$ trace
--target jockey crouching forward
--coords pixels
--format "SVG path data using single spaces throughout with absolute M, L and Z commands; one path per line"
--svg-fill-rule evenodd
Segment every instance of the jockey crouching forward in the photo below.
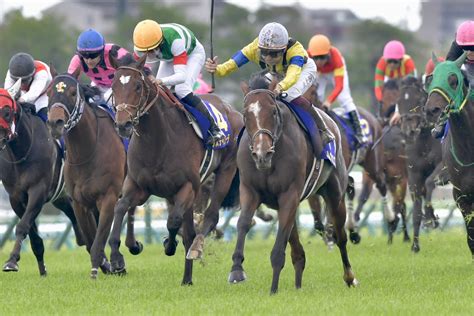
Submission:
M 357 109 L 352 98 L 349 85 L 349 80 L 344 58 L 338 49 L 331 45 L 329 38 L 321 34 L 312 37 L 309 42 L 307 50 L 310 58 L 312 58 L 316 64 L 318 72 L 317 82 L 318 84 L 318 97 L 324 97 L 327 84 L 330 83 L 334 86 L 332 93 L 324 100 L 322 104 L 324 108 L 329 109 L 332 103 L 336 100 L 341 104 L 349 118 L 355 133 L 356 140 L 359 146 L 363 145 L 367 141 L 363 136 Z
M 221 64 L 217 64 L 217 56 L 206 60 L 206 70 L 211 73 L 215 73 L 219 76 L 225 76 L 237 70 L 238 68 L 251 61 L 259 65 L 263 69 L 268 69 L 270 73 L 276 73 L 284 76 L 284 79 L 278 83 L 274 91 L 276 95 L 280 95 L 282 99 L 304 109 L 312 116 L 321 132 L 322 144 L 313 144 L 313 149 L 316 156 L 319 156 L 323 147 L 335 138 L 329 130 L 328 130 L 324 121 L 308 100 L 302 96 L 312 85 L 316 77 L 316 66 L 313 60 L 308 58 L 307 53 L 301 43 L 293 39 L 289 38 L 288 33 L 285 27 L 278 23 L 273 22 L 265 25 L 261 30 L 258 37 L 252 42 L 243 48 L 228 60 Z
M 21 52 L 14 55 L 10 60 L 8 69 L 5 80 L 5 89 L 8 89 L 13 86 L 18 79 L 21 79 L 20 97 L 16 100 L 21 103 L 31 103 L 35 105 L 37 115 L 45 122 L 47 121 L 48 102 L 48 98 L 46 91 L 52 80 L 52 77 L 49 66 L 43 62 L 36 60 L 34 60 L 32 56 L 26 53 Z
M 152 20 L 143 20 L 136 25 L 133 35 L 134 49 L 135 54 L 139 56 L 147 55 L 146 63 L 155 63 L 159 61 L 160 63 L 156 78 L 151 78 L 157 85 L 175 86 L 175 94 L 184 102 L 200 111 L 210 121 L 210 138 L 207 145 L 217 144 L 226 137 L 221 131 L 213 118 L 200 98 L 193 93 L 193 87 L 201 71 L 205 61 L 205 52 L 203 46 L 189 29 L 179 24 L 173 23 L 161 25 Z

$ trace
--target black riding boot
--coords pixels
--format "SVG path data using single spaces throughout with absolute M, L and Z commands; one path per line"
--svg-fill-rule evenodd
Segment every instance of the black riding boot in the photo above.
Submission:
M 354 129 L 356 141 L 357 141 L 359 146 L 360 146 L 365 143 L 360 124 L 360 122 L 357 111 L 355 110 L 348 112 L 348 113 L 350 121 Z
M 331 131 L 327 127 L 326 123 L 322 118 L 317 110 L 313 108 L 311 103 L 305 97 L 301 96 L 291 101 L 291 103 L 301 107 L 307 111 L 311 115 L 315 122 L 321 133 L 321 139 L 323 147 L 335 139 L 335 138 Z
M 190 93 L 183 98 L 184 102 L 200 111 L 210 122 L 210 127 L 209 132 L 211 137 L 208 138 L 207 145 L 211 145 L 216 144 L 221 141 L 226 137 L 219 128 L 211 115 L 204 104 L 201 99 L 192 93 Z

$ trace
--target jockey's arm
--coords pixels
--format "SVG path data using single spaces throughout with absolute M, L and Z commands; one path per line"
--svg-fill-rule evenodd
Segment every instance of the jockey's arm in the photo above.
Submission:
M 35 74 L 33 80 L 29 89 L 26 93 L 22 95 L 21 99 L 25 102 L 34 103 L 41 95 L 45 90 L 46 89 L 49 82 L 50 76 L 49 76 L 47 71 L 45 70 L 41 70 Z
M 180 54 L 181 55 L 174 56 L 173 61 L 173 67 L 174 73 L 171 75 L 167 77 L 161 78 L 159 78 L 163 85 L 171 86 L 180 84 L 185 82 L 187 75 L 186 70 L 186 66 L 188 61 L 188 57 L 186 51 L 185 51 Z
M 302 67 L 304 66 L 307 56 L 306 52 L 303 46 L 298 42 L 286 51 L 286 58 L 289 59 L 288 66 L 285 77 L 278 85 L 280 86 L 283 91 L 286 91 L 296 83 L 300 77 L 302 71 Z
M 384 81 L 385 74 L 386 64 L 385 60 L 382 58 L 380 58 L 376 66 L 374 80 L 374 93 L 376 98 L 378 102 L 382 102 L 382 92 Z
M 15 84 L 15 81 L 11 78 L 10 73 L 10 72 L 8 69 L 5 79 L 4 84 L 4 88 L 7 89 L 8 89 Z
M 258 37 L 253 42 L 249 44 L 234 54 L 230 59 L 225 62 L 221 64 L 217 65 L 216 71 L 216 75 L 221 77 L 226 76 L 232 73 L 242 66 L 249 62 L 251 60 L 258 64 Z

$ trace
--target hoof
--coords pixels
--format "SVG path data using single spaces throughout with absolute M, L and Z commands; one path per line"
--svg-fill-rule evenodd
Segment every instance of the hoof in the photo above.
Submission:
M 350 239 L 353 244 L 359 244 L 361 240 L 361 238 L 358 232 L 351 232 L 349 236 Z
M 178 243 L 178 242 L 176 239 L 173 244 L 169 242 L 169 237 L 165 237 L 164 241 L 163 239 L 163 243 L 165 250 L 165 254 L 168 256 L 172 256 L 175 254 Z
M 197 235 L 195 238 L 186 255 L 186 259 L 190 260 L 194 260 L 201 259 L 203 254 L 204 236 L 202 235 Z
M 183 286 L 192 286 L 193 284 L 194 283 L 190 280 L 188 281 L 184 281 L 180 284 Z
M 98 276 L 98 269 L 96 268 L 92 268 L 91 271 L 90 277 L 92 280 L 96 280 Z
M 349 288 L 354 287 L 358 287 L 359 285 L 359 283 L 357 279 L 355 278 L 351 281 L 346 281 L 346 284 Z
M 194 250 L 190 248 L 188 251 L 188 253 L 186 255 L 186 259 L 191 260 L 195 260 L 202 259 L 202 251 L 200 250 Z
M 417 244 L 413 244 L 411 248 L 411 251 L 415 253 L 417 253 L 421 250 L 419 245 Z
M 46 267 L 44 264 L 45 263 L 40 262 L 42 263 L 38 263 L 39 271 L 41 277 L 45 277 L 47 276 L 47 272 Z
M 126 270 L 125 263 L 122 256 L 122 258 L 121 259 L 114 261 L 111 262 L 111 270 L 112 274 L 118 275 L 122 275 L 126 274 Z
M 102 273 L 107 274 L 111 274 L 112 272 L 112 268 L 110 263 L 104 258 L 103 262 L 100 266 L 100 268 L 102 272 Z
M 134 246 L 133 246 L 129 248 L 129 252 L 133 255 L 137 255 L 141 253 L 143 250 L 143 244 L 141 242 L 137 241 L 136 241 Z
M 239 283 L 245 281 L 247 277 L 246 276 L 245 272 L 242 270 L 236 270 L 238 271 L 233 271 L 229 274 L 228 281 L 229 283 L 234 284 Z
M 19 271 L 19 267 L 17 263 L 7 262 L 3 267 L 3 272 L 17 272 Z
M 411 242 L 411 240 L 409 236 L 404 236 L 403 242 L 407 242 L 405 243 Z
M 394 219 L 394 220 L 388 222 L 388 228 L 389 232 L 390 232 L 394 233 L 396 230 L 400 219 L 397 214 Z
M 112 274 L 115 275 L 119 276 L 123 276 L 127 275 L 127 272 L 125 267 L 122 268 L 114 270 L 112 270 Z

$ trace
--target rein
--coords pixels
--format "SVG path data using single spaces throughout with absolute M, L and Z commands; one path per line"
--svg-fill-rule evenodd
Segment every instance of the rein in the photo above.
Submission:
M 263 92 L 269 94 L 272 98 L 275 103 L 277 111 L 278 116 L 277 117 L 276 132 L 274 133 L 268 129 L 262 128 L 258 129 L 251 137 L 251 140 L 249 146 L 250 151 L 253 152 L 254 147 L 253 145 L 256 137 L 262 134 L 266 134 L 270 137 L 272 141 L 272 145 L 269 152 L 275 153 L 275 145 L 282 133 L 281 122 L 282 122 L 281 111 L 278 105 L 276 95 L 272 91 L 265 89 L 256 89 L 249 92 L 244 98 L 244 106 L 247 102 L 248 95 L 251 95 Z
M 13 161 L 11 161 L 7 159 L 2 156 L 0 156 L 1 159 L 6 162 L 12 164 L 18 164 L 24 162 L 28 157 L 30 153 L 33 146 L 34 141 L 34 137 L 33 128 L 31 125 L 30 132 L 31 138 L 30 142 L 29 147 L 25 155 L 21 158 L 17 160 Z M 20 125 L 21 120 L 23 116 L 23 109 L 20 107 L 22 106 L 18 106 L 19 110 L 20 108 L 19 113 L 18 126 Z M 1 147 L 0 151 L 3 151 L 6 147 L 6 146 L 2 148 Z M 26 125 L 25 123 L 25 129 L 26 127 L 27 123 Z M 10 139 L 9 143 L 11 141 Z
M 417 92 L 421 94 L 420 101 L 417 103 L 420 104 L 415 106 L 411 108 L 410 107 L 409 113 L 406 113 L 400 114 L 400 118 L 402 121 L 407 118 L 419 118 L 419 126 L 417 126 L 419 129 L 428 128 L 429 124 L 424 111 L 421 112 L 423 113 L 412 113 L 420 109 L 422 109 L 423 106 L 426 102 L 428 96 L 425 90 L 415 85 Z M 405 86 L 402 85 L 400 89 L 400 95 L 404 94 L 402 92 L 404 88 L 409 88 L 411 87 L 407 85 Z M 399 107 L 398 102 L 397 105 Z
M 147 113 L 149 109 L 153 106 L 160 96 L 160 92 L 159 88 L 155 85 L 150 85 L 156 87 L 153 90 L 145 79 L 145 75 L 142 71 L 132 67 L 126 66 L 122 66 L 116 69 L 118 70 L 123 69 L 131 70 L 140 74 L 140 78 L 144 85 L 147 89 L 146 96 L 144 94 L 146 89 L 141 89 L 141 94 L 137 105 L 132 104 L 122 103 L 116 105 L 116 112 L 125 112 L 129 115 L 134 127 L 138 124 L 140 117 Z M 155 97 L 151 101 L 147 103 L 148 100 L 152 91 L 156 93 Z M 136 110 L 135 117 L 130 109 Z M 142 99 L 145 98 L 144 101 L 145 105 L 142 104 Z M 137 132 L 134 130 L 135 134 Z

